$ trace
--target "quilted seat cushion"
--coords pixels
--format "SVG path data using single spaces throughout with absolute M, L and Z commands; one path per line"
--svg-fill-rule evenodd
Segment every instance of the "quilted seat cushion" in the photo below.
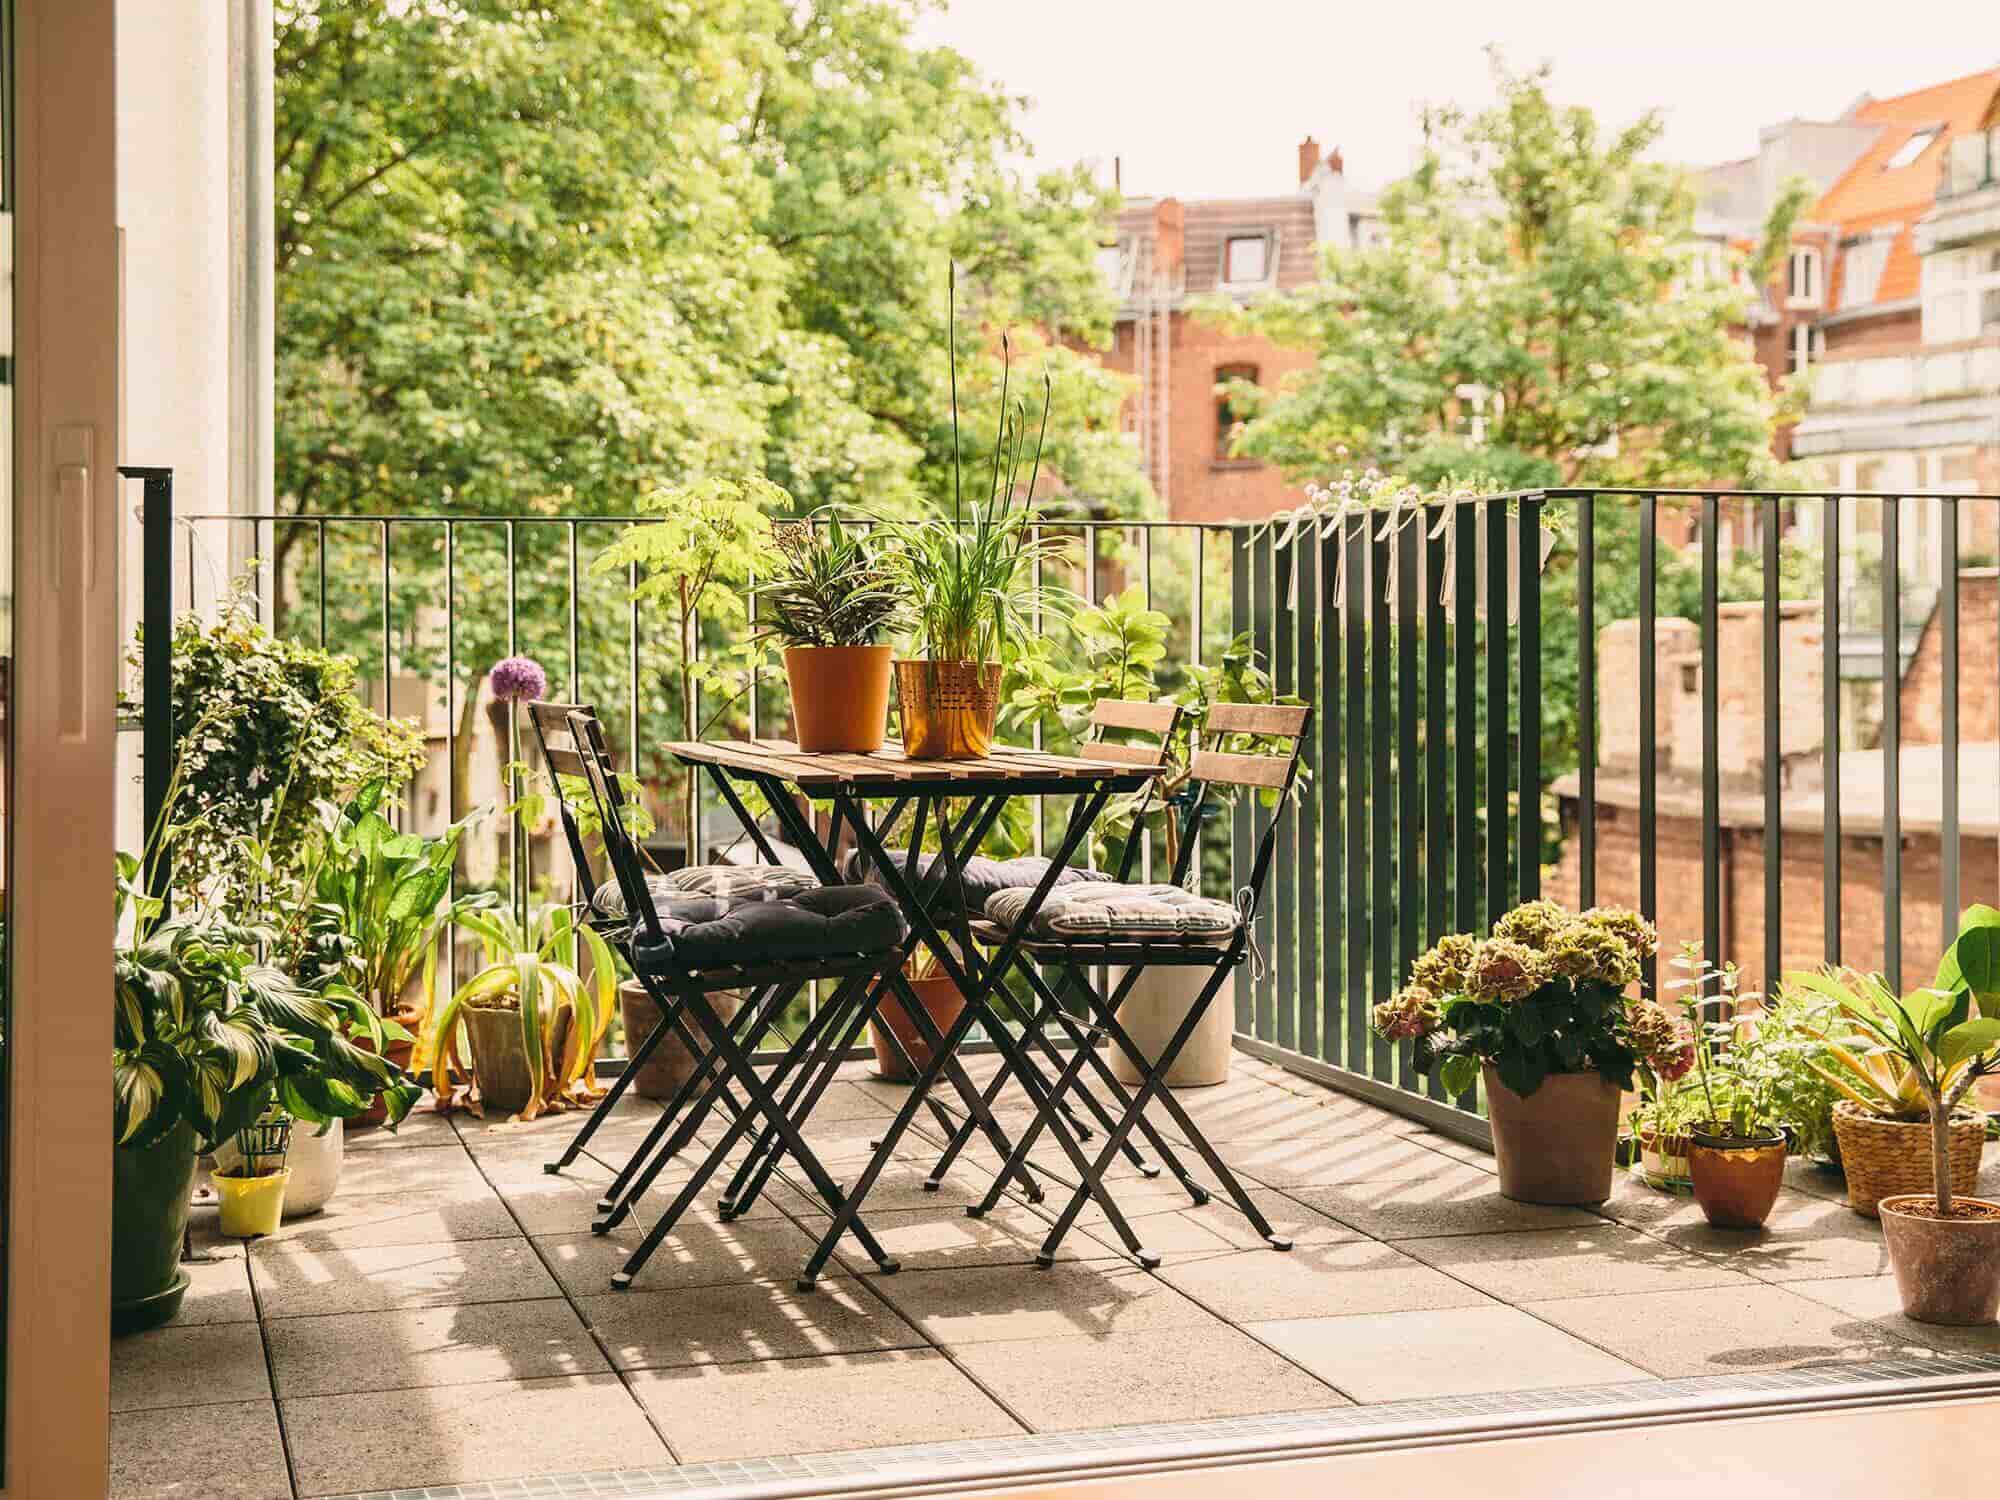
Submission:
M 968 911 L 983 912 L 992 896 L 1012 888 L 1032 890 L 1041 880 L 1052 862 L 1042 856 L 1024 856 L 1003 860 L 976 855 L 965 861 L 962 880 Z M 1057 878 L 1056 888 L 1087 882 L 1108 884 L 1110 877 L 1102 872 L 1076 867 L 1065 867 Z M 933 853 L 919 853 L 914 887 L 920 895 L 927 894 L 923 881 L 940 857 Z M 866 884 L 879 887 L 883 884 L 880 870 L 870 862 Z M 852 881 L 861 862 L 858 853 L 848 856 L 847 876 Z M 907 856 L 904 850 L 887 850 L 899 871 L 903 869 Z M 946 872 L 940 868 L 936 878 L 946 880 Z M 942 908 L 948 911 L 952 904 L 947 896 Z
M 899 908 L 886 894 L 861 886 L 814 886 L 796 895 L 766 899 L 669 893 L 658 905 L 661 924 L 679 964 L 695 967 L 883 953 L 901 943 L 908 932 Z
M 794 896 L 818 888 L 819 883 L 808 874 L 782 867 L 762 865 L 697 865 L 664 874 L 648 871 L 647 884 L 657 908 L 670 897 L 689 894 L 735 899 L 769 899 Z M 600 886 L 593 902 L 598 910 L 615 918 L 625 915 L 623 892 L 614 878 Z
M 1073 940 L 1220 942 L 1235 934 L 1241 916 L 1231 903 L 1198 895 L 1171 884 L 1125 884 L 1106 881 L 1076 884 L 1052 890 L 1028 929 L 1031 936 Z M 1006 929 L 1017 925 L 1033 894 L 1031 889 L 1003 889 L 988 899 L 984 909 L 987 919 Z

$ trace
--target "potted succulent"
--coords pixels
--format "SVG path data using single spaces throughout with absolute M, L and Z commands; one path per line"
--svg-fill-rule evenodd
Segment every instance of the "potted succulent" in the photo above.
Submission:
M 1947 954 L 1938 990 L 1919 990 L 1899 999 L 1881 976 L 1843 969 L 1787 975 L 1787 985 L 1831 1000 L 1834 1019 L 1818 1034 L 1824 1050 L 1819 1059 L 1804 1059 L 1804 1066 L 1840 1096 L 1831 1114 L 1851 1209 L 1874 1219 L 1884 1199 L 1930 1189 L 1938 1163 L 1933 1158 L 1941 1139 L 1952 1193 L 1969 1196 L 1975 1188 L 1987 1131 L 1984 1113 L 1962 1106 L 1965 1089 L 1951 1090 L 1951 1108 L 1942 1120 L 1933 1120 L 1930 1069 L 1911 1060 L 1911 1041 L 1902 1031 L 1913 1015 L 1936 1020 L 1937 994 L 1957 992 L 1944 984 L 1953 954 Z M 1967 922 L 1991 908 L 1975 907 L 1968 913 Z
M 1533 901 L 1506 913 L 1483 941 L 1470 935 L 1449 935 L 1417 960 L 1408 985 L 1373 1010 L 1374 1029 L 1387 1040 L 1413 1042 L 1419 1068 L 1436 1066 L 1445 1089 L 1463 1094 L 1483 1079 L 1502 1193 L 1521 1202 L 1592 1205 L 1611 1196 L 1621 1101 L 1641 1062 L 1663 1070 L 1681 1069 L 1694 1041 L 1685 1022 L 1666 1007 L 1627 995 L 1657 943 L 1652 925 L 1631 910 L 1604 907 L 1576 916 L 1549 901 Z
M 1894 1193 L 1879 1199 L 1878 1207 L 1905 1314 L 1918 1321 L 1957 1326 L 1990 1325 L 2000 1311 L 2000 1204 L 1973 1196 L 1960 1185 L 1958 1105 L 1979 1078 L 2000 1071 L 2000 1018 L 1974 1014 L 2000 1001 L 2000 911 L 1977 904 L 1968 910 L 1931 986 L 1900 998 L 1878 981 L 1856 987 L 1840 1008 L 1864 1039 L 1865 1053 L 1838 1047 L 1856 1062 L 1843 1082 L 1859 1100 L 1875 1093 L 1870 1109 L 1878 1113 L 1901 1104 L 1911 1090 L 1922 1103 L 1929 1146 L 1930 1179 L 1925 1189 Z M 1859 1142 L 1843 1137 L 1843 1154 L 1853 1183 Z
M 809 752 L 871 752 L 880 748 L 886 735 L 892 648 L 877 639 L 897 613 L 897 599 L 866 538 L 850 532 L 830 510 L 817 525 L 811 520 L 775 523 L 772 529 L 778 557 L 775 576 L 755 590 L 760 610 L 760 637 L 781 643 L 792 703 L 795 741 Z
M 461 1106 L 478 1115 L 499 1112 L 524 1120 L 596 1098 L 592 1064 L 612 1018 L 616 987 L 616 962 L 602 936 L 558 905 L 535 912 L 525 924 L 508 911 L 478 911 L 460 914 L 459 924 L 479 936 L 485 962 L 431 1018 L 424 1032 L 423 1051 L 433 1061 L 433 1086 L 442 1107 Z M 454 1088 L 454 1067 L 461 1082 Z
M 1029 417 L 1025 402 L 1008 405 L 1009 349 L 1004 335 L 1000 422 L 984 501 L 964 499 L 956 384 L 955 299 L 948 321 L 948 347 L 952 367 L 953 499 L 949 525 L 934 519 L 880 523 L 891 543 L 881 556 L 891 586 L 913 623 L 913 657 L 894 662 L 903 750 L 912 759 L 979 759 L 991 752 L 1004 662 L 1032 632 L 1037 612 L 1061 613 L 1061 595 L 1036 585 L 1037 564 L 1060 556 L 1058 541 L 1036 535 L 1040 517 L 1032 505 L 1053 389 L 1045 374 L 1038 438 L 1023 490 L 1018 487 Z

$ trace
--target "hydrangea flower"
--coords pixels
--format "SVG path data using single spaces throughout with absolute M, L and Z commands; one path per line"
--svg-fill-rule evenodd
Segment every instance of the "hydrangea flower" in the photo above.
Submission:
M 1677 1082 L 1693 1069 L 1696 1059 L 1696 1039 L 1691 1025 L 1669 1008 L 1656 1002 L 1642 1001 L 1628 1009 L 1626 1020 L 1627 1039 L 1633 1050 L 1663 1082 Z
M 1374 1006 L 1372 1017 L 1375 1029 L 1384 1038 L 1391 1041 L 1417 1040 L 1435 1031 L 1442 1021 L 1442 1009 L 1435 994 L 1423 985 L 1412 983 L 1387 1000 Z
M 1634 910 L 1616 907 L 1596 907 L 1584 913 L 1578 920 L 1581 925 L 1597 927 L 1615 934 L 1642 961 L 1656 955 L 1659 935 L 1653 924 Z
M 1494 936 L 1479 944 L 1474 953 L 1467 978 L 1467 993 L 1482 1003 L 1503 1004 L 1522 999 L 1542 986 L 1550 976 L 1544 956 L 1517 940 Z
M 1436 995 L 1445 996 L 1461 993 L 1465 990 L 1470 966 L 1478 945 L 1477 939 L 1465 934 L 1453 934 L 1442 938 L 1429 950 L 1414 962 L 1411 973 L 1412 982 L 1427 989 Z
M 547 674 L 537 661 L 528 656 L 511 656 L 496 663 L 489 674 L 494 695 L 499 701 L 510 702 L 546 699 L 548 689 Z
M 1575 924 L 1576 919 L 1557 903 L 1547 900 L 1536 900 L 1522 904 L 1500 918 L 1492 928 L 1492 936 L 1515 941 L 1545 953 Z
M 1550 966 L 1557 975 L 1578 982 L 1597 981 L 1620 991 L 1640 979 L 1642 967 L 1639 957 L 1623 938 L 1606 925 L 1573 923 L 1558 936 L 1547 952 Z

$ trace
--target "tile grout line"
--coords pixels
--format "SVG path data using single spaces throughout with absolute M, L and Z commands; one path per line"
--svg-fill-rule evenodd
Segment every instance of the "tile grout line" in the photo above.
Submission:
M 283 1401 L 280 1397 L 270 1336 L 263 1313 L 263 1305 L 250 1246 L 247 1241 L 244 1246 L 245 1272 L 251 1295 L 271 1394 L 271 1399 L 289 1486 L 294 1500 L 299 1500 L 301 1492 Z

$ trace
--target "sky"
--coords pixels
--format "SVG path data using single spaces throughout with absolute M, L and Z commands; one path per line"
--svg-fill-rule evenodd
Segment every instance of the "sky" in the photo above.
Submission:
M 1372 0 L 953 0 L 947 11 L 920 20 L 921 38 L 955 46 L 1011 92 L 1033 99 L 1023 123 L 1039 162 L 1118 161 L 1127 195 L 1243 196 L 1296 190 L 1296 145 L 1306 135 L 1342 149 L 1350 181 L 1374 188 L 1408 170 L 1417 137 L 1417 106 L 1427 101 L 1476 106 L 1492 97 L 1485 46 L 1497 42 L 1515 67 L 1551 61 L 1556 95 L 1622 125 L 1653 106 L 1666 114 L 1660 155 L 1694 165 L 1753 155 L 1759 126 L 1792 117 L 1831 118 L 1864 93 L 1884 97 L 2000 65 L 2000 0 L 1821 0 L 1781 5 L 1695 0 L 1637 5 L 1630 0 Z

